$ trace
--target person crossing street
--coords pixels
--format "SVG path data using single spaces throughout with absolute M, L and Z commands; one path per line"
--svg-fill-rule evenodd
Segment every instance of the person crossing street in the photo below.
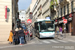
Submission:
M 24 31 L 25 35 L 26 43 L 28 41 L 28 37 L 29 31 L 28 33 L 27 29 Z

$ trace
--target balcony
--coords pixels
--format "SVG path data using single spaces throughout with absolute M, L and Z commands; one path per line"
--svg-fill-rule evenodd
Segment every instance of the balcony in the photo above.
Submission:
M 59 2 L 60 6 L 64 6 L 65 4 L 69 3 L 68 0 L 59 0 Z
M 57 0 L 53 1 L 54 0 L 51 0 L 50 5 L 51 12 L 55 12 L 56 11 L 58 7 L 58 3 Z

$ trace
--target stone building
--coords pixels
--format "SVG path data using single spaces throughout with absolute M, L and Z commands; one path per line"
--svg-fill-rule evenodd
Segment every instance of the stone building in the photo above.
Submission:
M 56 5 L 54 3 L 56 2 L 52 3 L 55 5 L 51 5 L 53 6 L 53 10 L 55 11 L 51 12 L 51 15 L 55 15 L 51 17 L 54 17 L 51 19 L 55 20 L 55 25 L 57 26 L 61 26 L 63 29 L 63 33 L 64 31 L 65 26 L 66 26 L 66 33 L 70 33 L 70 35 L 75 35 L 75 21 L 74 23 L 75 19 L 75 7 L 74 3 L 75 5 L 75 0 L 57 0 L 57 4 Z M 63 19 L 67 19 L 67 21 L 66 25 L 64 26 Z
M 15 23 L 16 16 L 15 15 L 18 9 L 18 3 L 17 5 L 18 0 L 0 0 L 0 42 L 2 43 L 6 43 L 9 36 L 10 30 L 12 30 L 13 26 L 12 28 L 12 23 Z

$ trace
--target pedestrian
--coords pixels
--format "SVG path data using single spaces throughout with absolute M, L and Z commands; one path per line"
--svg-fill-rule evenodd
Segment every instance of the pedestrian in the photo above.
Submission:
M 56 30 L 57 34 L 57 38 L 58 38 L 59 32 L 59 27 L 57 25 Z
M 24 32 L 22 28 L 19 28 L 19 32 L 17 33 L 19 33 L 19 37 L 20 45 L 25 44 L 24 37 Z
M 16 45 L 17 44 L 19 44 L 19 37 L 18 28 L 16 28 L 14 34 L 14 39 L 13 43 Z
M 24 34 L 24 38 L 26 44 L 27 42 L 26 41 L 25 34 L 25 30 L 23 28 Z
M 62 31 L 62 27 L 60 25 L 59 32 L 60 30 L 60 35 L 62 38 L 63 39 Z
M 62 35 L 62 29 L 60 25 L 59 32 L 60 30 L 60 35 Z
M 28 37 L 29 31 L 28 33 L 27 29 L 24 31 L 25 35 L 26 43 L 28 41 Z
M 10 34 L 8 40 L 11 45 L 13 41 L 13 32 L 12 34 L 13 31 L 11 29 Z
M 32 35 L 32 30 L 30 30 L 30 35 L 31 41 L 33 37 L 32 38 L 33 33 Z

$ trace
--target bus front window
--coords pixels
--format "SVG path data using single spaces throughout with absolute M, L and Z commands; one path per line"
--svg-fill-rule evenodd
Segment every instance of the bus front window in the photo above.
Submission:
M 40 30 L 42 31 L 46 31 L 47 30 L 46 23 L 41 23 L 40 26 Z
M 51 23 L 47 23 L 47 30 L 49 31 L 53 31 L 54 29 L 54 25 Z

